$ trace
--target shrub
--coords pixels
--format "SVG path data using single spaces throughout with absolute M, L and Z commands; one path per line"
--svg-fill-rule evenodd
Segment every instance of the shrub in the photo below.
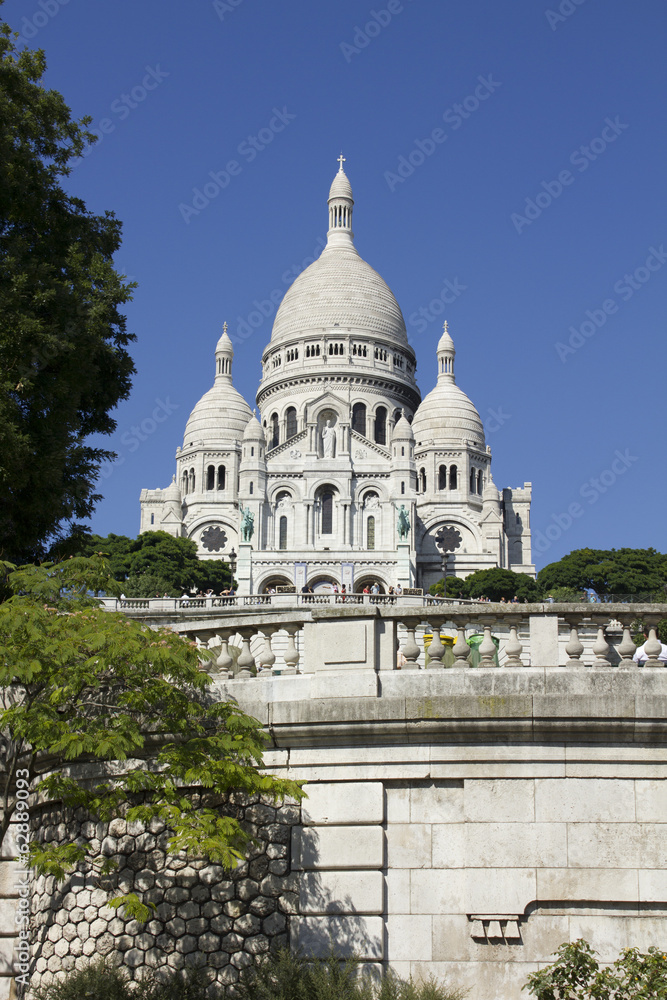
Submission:
M 103 959 L 69 974 L 56 983 L 35 990 L 35 1000 L 212 1000 L 211 992 L 207 992 L 208 980 L 202 970 L 190 970 L 172 973 L 166 982 L 160 983 L 151 982 L 131 983 L 125 970 L 113 967 Z M 222 997 L 223 993 L 219 991 L 217 996 Z
M 645 955 L 635 949 L 625 949 L 613 964 L 601 969 L 595 953 L 584 939 L 580 939 L 572 943 L 565 943 L 558 948 L 556 962 L 529 976 L 523 988 L 539 1000 L 592 1000 L 667 1000 L 667 956 L 660 950 L 651 947 Z

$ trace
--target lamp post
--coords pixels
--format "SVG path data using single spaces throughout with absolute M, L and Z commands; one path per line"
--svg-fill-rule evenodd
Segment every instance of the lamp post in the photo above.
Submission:
M 446 586 L 447 558 L 450 552 L 456 551 L 460 546 L 463 538 L 457 528 L 451 525 L 440 527 L 435 537 L 436 545 L 441 554 L 443 578 L 443 597 L 447 596 Z
M 231 578 L 230 581 L 230 586 L 233 587 L 233 579 L 237 564 L 237 554 L 233 546 L 229 553 L 229 562 Z

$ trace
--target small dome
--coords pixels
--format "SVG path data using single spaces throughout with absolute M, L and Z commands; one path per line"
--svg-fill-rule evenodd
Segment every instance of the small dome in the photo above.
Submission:
M 493 480 L 491 473 L 489 471 L 487 481 L 483 491 L 483 502 L 488 502 L 499 503 L 500 499 L 500 494 Z
M 223 332 L 218 341 L 216 348 L 216 354 L 222 353 L 230 354 L 233 358 L 233 346 L 227 332 L 227 323 L 225 322 L 223 326 Z
M 176 476 L 174 475 L 171 483 L 167 488 L 163 490 L 163 501 L 170 501 L 174 500 L 180 503 L 181 501 L 181 491 L 176 481 Z
M 254 411 L 247 423 L 243 435 L 243 440 L 246 441 L 250 440 L 265 443 L 265 437 L 263 429 Z
M 403 410 L 402 409 L 401 415 L 394 428 L 392 436 L 392 441 L 401 440 L 405 440 L 414 441 L 414 435 L 412 427 L 408 421 Z
M 250 406 L 233 386 L 231 380 L 217 379 L 212 388 L 201 398 L 192 411 L 186 425 L 184 437 L 184 449 L 192 444 L 217 445 L 234 442 L 242 439 L 245 428 L 251 416 Z
M 437 346 L 437 353 L 444 352 L 455 354 L 455 350 L 454 343 L 448 331 L 448 323 L 445 321 L 442 334 Z
M 418 408 L 413 420 L 412 429 L 417 446 L 429 444 L 459 446 L 464 442 L 471 439 L 477 447 L 484 446 L 484 428 L 480 417 L 473 403 L 454 381 L 441 380 L 424 399 Z
M 346 199 L 353 201 L 351 185 L 347 176 L 343 170 L 341 164 L 341 168 L 335 176 L 330 189 L 328 201 L 338 198 Z

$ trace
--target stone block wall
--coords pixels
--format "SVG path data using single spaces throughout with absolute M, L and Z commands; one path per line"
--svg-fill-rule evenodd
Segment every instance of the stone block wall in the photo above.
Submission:
M 667 936 L 667 873 L 664 866 L 667 837 L 667 782 L 663 779 L 557 776 L 325 782 L 307 785 L 309 797 L 303 808 L 303 825 L 294 832 L 294 866 L 299 888 L 299 913 L 291 922 L 291 946 L 325 955 L 331 939 L 343 952 L 355 951 L 370 962 L 384 962 L 406 977 L 435 975 L 458 987 L 469 987 L 471 1000 L 520 1000 L 527 975 L 540 968 L 562 942 L 584 936 L 606 961 L 613 961 L 623 947 L 664 947 Z
M 219 986 L 235 983 L 241 970 L 271 948 L 286 946 L 288 939 L 288 915 L 298 907 L 298 887 L 290 859 L 292 826 L 299 821 L 300 807 L 291 804 L 276 807 L 236 794 L 230 804 L 254 839 L 245 861 L 232 872 L 206 861 L 166 856 L 167 832 L 156 822 L 146 831 L 139 825 L 116 819 L 109 824 L 92 824 L 80 813 L 63 817 L 56 808 L 44 808 L 33 816 L 35 834 L 48 843 L 81 834 L 91 839 L 93 850 L 118 861 L 118 871 L 108 885 L 94 874 L 75 875 L 59 886 L 52 877 L 36 879 L 33 886 L 33 972 L 30 986 L 46 984 L 62 973 L 98 956 L 108 956 L 116 964 L 124 966 L 134 980 L 146 977 L 155 980 L 187 965 L 206 968 L 211 982 Z M 119 890 L 137 893 L 143 901 L 154 904 L 154 914 L 146 924 L 125 920 L 105 904 L 112 884 L 112 896 Z

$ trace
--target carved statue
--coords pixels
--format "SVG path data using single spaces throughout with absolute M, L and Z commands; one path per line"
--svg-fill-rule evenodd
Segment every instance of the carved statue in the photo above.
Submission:
M 330 420 L 326 420 L 326 425 L 322 431 L 323 455 L 326 458 L 333 458 L 334 456 L 336 439 L 336 432 L 334 427 L 330 426 Z
M 397 527 L 399 538 L 399 540 L 404 541 L 408 539 L 410 528 L 410 523 L 408 513 L 403 503 L 398 510 L 398 522 Z
M 242 541 L 247 542 L 251 541 L 254 530 L 254 514 L 249 507 L 243 507 L 243 503 L 239 502 L 239 509 L 242 516 L 241 519 L 241 525 Z

